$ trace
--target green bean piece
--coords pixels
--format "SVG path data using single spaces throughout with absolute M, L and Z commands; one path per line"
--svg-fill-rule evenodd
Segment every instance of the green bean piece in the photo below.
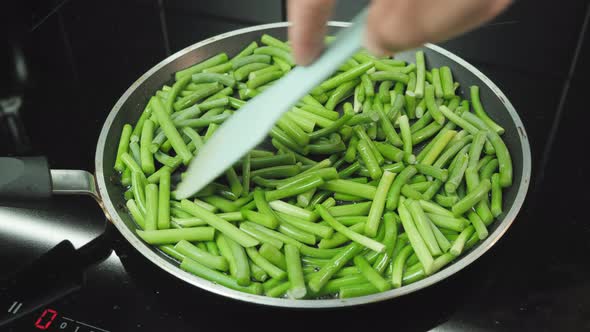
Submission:
M 278 298 L 284 296 L 288 292 L 291 287 L 291 283 L 289 281 L 285 281 L 265 291 L 264 295 L 271 297 Z M 272 280 L 277 280 L 275 279 L 269 279 Z
M 422 129 L 428 125 L 433 122 L 433 120 L 432 115 L 428 112 L 427 112 L 418 120 L 411 125 L 410 129 L 413 134 L 421 129 Z
M 473 106 L 474 113 L 483 121 L 485 122 L 488 127 L 495 131 L 498 135 L 502 135 L 504 133 L 504 129 L 495 122 L 488 116 L 483 107 L 480 100 L 480 93 L 479 87 L 474 85 L 470 87 L 470 92 L 471 102 Z
M 429 249 L 425 241 L 420 234 L 410 212 L 408 210 L 405 204 L 400 204 L 398 210 L 404 229 L 408 235 L 409 240 L 412 246 L 416 253 L 416 255 L 425 268 L 426 275 L 430 275 L 433 271 L 433 259 Z
M 409 125 L 408 119 L 409 118 L 405 115 L 399 117 L 400 130 L 403 143 L 403 147 L 404 153 L 411 154 L 413 150 L 412 137 Z
M 460 115 L 456 114 L 445 106 L 441 105 L 439 109 L 447 119 L 448 119 L 471 134 L 474 135 L 478 132 L 478 128 L 469 122 L 464 119 Z M 462 114 L 470 114 L 469 112 L 465 112 Z
M 435 202 L 442 206 L 447 208 L 451 208 L 459 199 L 457 195 L 451 196 L 447 196 L 439 194 L 436 194 L 434 198 Z
M 345 113 L 338 120 L 334 121 L 332 125 L 313 132 L 309 134 L 310 140 L 315 140 L 321 137 L 327 136 L 338 131 L 353 117 L 352 110 L 352 106 L 349 102 L 344 105 Z M 350 108 L 350 112 L 346 112 L 346 108 Z
M 143 126 L 143 130 L 141 131 L 140 148 L 141 164 L 141 168 L 146 175 L 150 175 L 156 171 L 156 167 L 154 165 L 154 156 L 150 150 L 150 145 L 151 147 L 154 131 L 154 122 L 148 119 L 144 122 Z
M 381 142 L 375 142 L 376 147 L 383 156 L 387 159 L 391 161 L 400 162 L 402 162 L 404 158 L 404 151 L 403 151 L 396 147 L 392 145 Z
M 233 68 L 232 64 L 230 62 L 226 62 L 212 67 L 207 68 L 202 70 L 202 73 L 226 73 L 232 70 Z
M 440 132 L 443 127 L 440 123 L 433 122 L 431 123 L 425 127 L 411 134 L 411 138 L 414 145 L 416 145 L 430 138 Z
M 433 166 L 442 168 L 446 166 L 446 164 L 454 158 L 465 146 L 469 145 L 472 141 L 472 136 L 470 135 L 460 139 L 454 143 L 449 143 L 449 145 L 437 159 Z
M 137 141 L 139 141 L 141 134 L 142 129 L 143 131 L 143 125 L 145 121 L 146 120 L 152 116 L 151 106 L 152 100 L 155 98 L 153 97 L 148 101 L 147 105 L 144 110 L 141 114 L 131 134 L 131 138 Z
M 429 113 L 435 121 L 441 125 L 445 123 L 445 117 L 440 111 L 435 99 L 435 89 L 433 85 L 429 85 L 425 87 L 425 95 L 424 97 L 427 109 L 428 109 Z
M 368 219 L 366 223 L 364 232 L 366 236 L 372 237 L 376 235 L 378 230 L 380 221 L 384 210 L 387 197 L 393 182 L 394 182 L 395 174 L 387 171 L 382 176 L 373 199 L 369 213 Z
M 157 214 L 158 212 L 157 223 L 157 229 L 166 229 L 170 228 L 170 171 L 163 171 L 160 176 L 159 189 Z
M 227 236 L 225 239 L 230 249 L 235 260 L 236 268 L 236 280 L 239 286 L 247 286 L 251 283 L 250 276 L 250 269 L 247 256 L 244 248 L 239 244 Z
M 447 181 L 448 177 L 448 170 L 433 166 L 420 164 L 416 164 L 415 166 L 418 171 L 419 172 L 423 174 L 440 180 L 444 182 Z
M 317 240 L 314 235 L 299 228 L 286 223 L 280 224 L 278 229 L 280 233 L 284 234 L 286 236 L 296 240 L 299 242 L 310 245 L 315 245 Z
M 277 122 L 278 127 L 285 131 L 285 132 L 292 140 L 296 142 L 298 146 L 302 147 L 308 144 L 310 139 L 308 135 L 296 124 L 293 121 L 286 117 L 281 117 Z
M 254 170 L 262 168 L 277 166 L 284 165 L 291 165 L 296 163 L 295 155 L 292 153 L 285 153 L 281 154 L 268 156 L 253 158 L 251 158 L 251 169 Z
M 376 159 L 380 166 L 384 161 L 384 158 L 376 147 L 372 139 L 369 138 L 369 137 L 362 126 L 358 125 L 357 125 L 353 128 L 356 135 L 359 139 L 360 140 L 365 140 L 369 146 L 375 156 Z
M 271 65 L 267 63 L 262 63 L 257 62 L 253 63 L 250 63 L 243 66 L 235 70 L 233 74 L 236 81 L 242 81 L 248 78 L 250 74 L 256 71 L 266 68 L 271 67 Z
M 442 252 L 441 254 L 447 253 L 451 246 L 450 242 L 436 225 L 429 220 L 429 223 L 438 245 L 440 248 Z M 436 271 L 436 266 L 435 269 Z
M 246 248 L 246 252 L 248 256 L 252 261 L 268 274 L 271 278 L 279 280 L 284 280 L 287 276 L 287 272 L 280 268 L 274 265 L 260 254 L 256 249 L 251 247 L 252 248 Z
M 415 53 L 416 61 L 416 74 L 417 78 L 416 85 L 414 92 L 416 98 L 423 98 L 424 94 L 426 75 L 426 68 L 424 56 L 424 51 L 418 51 Z
M 365 202 L 361 203 L 336 206 L 328 209 L 331 215 L 335 217 L 356 216 L 367 216 L 370 210 L 372 202 Z
M 154 184 L 148 184 L 145 188 L 145 195 L 146 199 L 145 208 L 146 212 L 145 213 L 145 225 L 144 229 L 147 231 L 156 230 L 158 221 L 158 186 Z
M 247 220 L 258 224 L 268 228 L 274 229 L 278 227 L 278 223 L 274 214 L 270 214 L 257 212 L 243 209 L 241 211 L 244 220 Z
M 370 266 L 366 259 L 362 256 L 357 256 L 353 259 L 355 265 L 366 279 L 381 292 L 391 289 L 391 284 L 386 281 L 381 275 Z
M 404 84 L 408 84 L 409 79 L 410 79 L 408 75 L 402 72 L 398 71 L 377 71 L 368 75 L 369 79 L 373 81 L 391 81 L 400 82 Z
M 432 83 L 435 89 L 435 97 L 438 98 L 443 98 L 444 96 L 441 79 L 440 72 L 438 68 L 433 68 L 432 71 L 432 79 L 433 83 Z
M 225 173 L 225 175 L 231 190 L 237 197 L 241 196 L 243 192 L 243 187 L 241 182 L 234 168 L 230 167 Z
M 365 96 L 368 100 L 368 97 L 373 97 L 374 95 L 374 86 L 369 74 L 364 74 L 362 75 L 361 76 L 361 84 L 363 88 Z
M 145 229 L 145 218 L 142 212 L 141 212 L 134 199 L 129 199 L 131 200 L 127 200 L 126 205 L 133 218 L 137 224 L 141 229 Z
M 425 214 L 418 201 L 408 199 L 406 206 L 410 213 L 416 227 L 420 235 L 427 247 L 432 256 L 439 256 L 442 252 L 439 246 L 431 226 L 429 218 Z
M 452 246 L 449 251 L 451 255 L 452 254 L 456 256 L 460 255 L 463 252 L 466 241 L 471 237 L 475 230 L 473 226 L 469 226 L 462 231 L 454 242 Z
M 419 192 L 411 187 L 407 184 L 402 186 L 401 193 L 403 196 L 404 197 L 413 199 L 418 200 L 423 199 L 423 195 Z
M 274 81 L 280 78 L 284 75 L 283 72 L 279 71 L 274 71 L 272 72 L 264 73 L 254 78 L 248 80 L 247 85 L 248 89 L 255 89 L 270 82 Z
M 279 200 L 269 202 L 269 206 L 275 211 L 280 212 L 308 221 L 314 221 L 315 217 L 313 212 L 298 207 Z
M 122 154 L 128 152 L 129 148 L 130 139 L 132 134 L 132 126 L 126 123 L 123 127 L 118 146 L 114 169 L 122 173 L 125 169 L 125 165 L 121 158 Z
M 263 283 L 263 288 L 266 294 L 272 289 L 286 283 L 288 284 L 288 281 L 286 281 L 270 278 L 272 279 L 270 279 Z M 288 286 L 286 290 L 285 288 L 284 294 L 288 290 Z
M 340 117 L 339 113 L 335 111 L 331 111 L 325 108 L 320 104 L 319 106 L 315 105 L 303 105 L 300 109 L 304 111 L 308 112 L 320 117 L 333 121 L 338 120 L 339 116 Z
M 329 91 L 345 83 L 356 79 L 367 72 L 367 71 L 374 66 L 371 62 L 367 62 L 354 67 L 327 80 L 319 86 L 325 91 Z
M 193 105 L 199 101 L 206 98 L 211 96 L 216 93 L 220 92 L 223 88 L 223 85 L 216 83 L 211 84 L 207 86 L 192 92 L 174 102 L 173 107 L 174 111 L 180 111 L 185 109 Z
M 402 170 L 398 175 L 393 182 L 387 196 L 386 204 L 387 210 L 394 210 L 398 206 L 401 189 L 403 185 L 407 183 L 407 181 L 417 173 L 417 168 L 411 165 Z
M 266 200 L 264 190 L 263 192 L 260 188 L 256 188 L 254 192 L 254 200 L 257 208 L 260 213 L 265 215 L 269 217 L 268 224 L 269 228 L 275 229 L 274 228 L 278 227 L 279 223 L 274 212 Z
M 423 159 L 421 161 L 419 155 L 418 159 L 419 163 L 426 165 L 432 165 L 444 149 L 448 144 L 451 139 L 455 136 L 457 132 L 453 130 L 448 130 L 443 133 L 440 137 L 432 146 L 429 151 L 425 154 Z
M 237 281 L 230 277 L 222 273 L 208 268 L 188 258 L 185 258 L 180 265 L 181 269 L 182 269 L 203 278 L 232 289 L 256 295 L 260 295 L 263 291 L 262 284 L 258 283 L 251 283 L 247 286 L 240 285 Z
M 505 144 L 498 134 L 492 130 L 487 130 L 487 138 L 492 145 L 495 151 L 499 164 L 500 184 L 501 182 L 502 187 L 506 187 L 511 186 L 513 174 L 511 157 Z M 480 129 L 490 129 L 483 121 L 473 114 L 466 112 L 462 114 L 462 118 Z
M 413 253 L 413 249 L 411 245 L 407 245 L 396 255 L 392 264 L 393 268 L 392 275 L 392 284 L 393 288 L 398 288 L 402 286 L 402 279 L 404 267 L 409 256 Z
M 309 111 L 300 108 L 294 107 L 292 110 L 292 112 L 313 121 L 320 127 L 324 128 L 329 126 L 333 124 L 333 121 Z M 322 106 L 323 107 L 324 106 L 320 104 L 320 106 Z
M 287 266 L 285 257 L 282 252 L 275 247 L 267 243 L 263 243 L 259 250 L 260 255 L 276 266 L 283 270 L 287 271 Z
M 181 201 L 182 207 L 189 213 L 206 221 L 210 225 L 241 245 L 245 247 L 249 247 L 257 245 L 259 242 L 230 223 L 212 213 L 193 203 L 185 199 Z
M 132 172 L 131 177 L 132 192 L 135 199 L 138 207 L 143 216 L 146 212 L 146 203 L 145 186 L 144 184 L 145 178 L 143 174 L 138 172 Z
M 480 158 L 486 139 L 487 131 L 480 130 L 473 136 L 473 140 L 471 146 L 469 150 L 469 157 L 468 168 L 476 168 Z
M 299 250 L 296 246 L 285 244 L 285 256 L 287 264 L 287 272 L 289 281 L 291 285 L 290 289 L 288 293 L 289 297 L 297 299 L 303 298 L 307 292 L 303 275 Z
M 451 170 L 448 180 L 445 184 L 445 191 L 449 193 L 455 193 L 465 174 L 468 164 L 469 160 L 469 156 L 467 154 L 457 155 L 456 161 L 457 160 L 456 164 Z
M 184 69 L 180 71 L 176 72 L 175 76 L 176 80 L 178 80 L 184 77 L 200 72 L 205 69 L 227 62 L 228 60 L 227 54 L 221 53 L 197 64 L 191 67 Z
M 336 88 L 328 99 L 324 107 L 327 109 L 332 111 L 340 101 L 344 100 L 354 92 L 354 88 L 358 85 L 359 81 L 355 79 L 351 81 L 346 82 L 340 85 Z
M 261 226 L 259 227 L 253 226 L 258 224 L 256 224 L 246 221 L 239 224 L 239 229 L 243 231 L 254 238 L 262 243 L 267 243 L 278 248 L 282 248 L 284 242 L 280 239 L 272 235 L 275 234 L 269 234 L 264 231 L 267 229 Z
M 371 177 L 375 180 L 379 179 L 383 175 L 381 168 L 380 168 L 376 158 L 370 148 L 366 140 L 360 140 L 357 145 L 357 150 L 361 158 L 369 171 Z
M 273 179 L 278 178 L 284 178 L 293 176 L 297 175 L 300 171 L 301 167 L 298 165 L 283 165 L 279 166 L 276 166 L 259 169 L 252 171 L 250 175 L 252 178 L 257 177 L 269 178 Z
M 352 243 L 340 251 L 335 255 L 309 280 L 308 285 L 309 289 L 313 292 L 319 292 L 322 288 L 331 278 L 337 272 L 349 261 L 359 253 L 360 253 L 363 247 L 356 243 Z
M 166 254 L 171 257 L 175 259 L 180 262 L 185 258 L 185 256 L 179 252 L 171 245 L 161 245 L 163 246 L 159 246 L 159 249 Z
M 330 238 L 333 234 L 333 229 L 327 226 L 326 226 L 308 221 L 286 214 L 278 212 L 277 215 L 282 224 L 287 224 L 300 229 L 305 232 L 307 232 L 319 236 L 323 238 Z
M 303 208 L 307 207 L 311 201 L 311 200 L 316 192 L 316 187 L 298 195 L 297 196 L 297 205 L 298 205 Z
M 212 255 L 211 253 L 204 251 L 185 240 L 180 240 L 174 247 L 179 253 L 209 268 L 222 271 L 229 271 L 229 266 L 227 260 L 221 256 Z
M 373 267 L 378 273 L 382 274 L 389 265 L 393 255 L 397 241 L 398 229 L 396 220 L 399 220 L 399 218 L 394 212 L 390 212 L 383 215 L 384 227 L 384 235 L 382 243 L 386 246 L 385 252 L 378 255 L 374 263 L 373 262 Z
M 343 234 L 337 232 L 331 237 L 322 239 L 318 244 L 318 248 L 323 249 L 328 249 L 335 248 L 350 241 L 350 239 Z M 352 231 L 360 234 L 364 234 L 365 221 L 351 225 L 345 225 Z
M 400 147 L 404 144 L 402 140 L 395 130 L 391 122 L 383 110 L 378 109 L 377 114 L 379 115 L 379 119 L 381 127 L 385 133 L 387 139 L 391 144 L 395 146 Z
M 226 239 L 226 237 L 222 234 L 218 234 L 215 240 L 219 250 L 221 256 L 225 258 L 228 263 L 229 269 L 229 273 L 234 279 L 236 276 L 236 262 L 231 249 Z
M 264 282 L 269 279 L 269 275 L 262 269 L 260 267 L 250 260 L 249 259 L 249 263 L 251 274 L 254 280 L 260 282 Z
M 316 208 L 316 212 L 321 216 L 324 221 L 328 222 L 328 224 L 338 232 L 346 236 L 353 241 L 362 245 L 374 251 L 378 252 L 382 252 L 386 249 L 384 245 L 370 238 L 354 232 L 345 226 L 340 223 L 329 213 L 328 209 L 321 205 L 317 205 Z M 365 231 L 366 233 L 366 226 Z
M 137 234 L 147 243 L 156 245 L 163 244 L 176 243 L 182 240 L 185 240 L 190 242 L 197 241 L 208 241 L 213 239 L 215 230 L 210 227 L 195 227 L 193 228 L 174 229 L 158 230 L 136 230 Z
M 236 59 L 232 59 L 233 70 L 237 70 L 246 65 L 253 63 L 259 63 L 270 64 L 271 62 L 271 58 L 269 55 L 261 54 L 255 54 L 247 56 L 246 56 Z
M 263 34 L 261 38 L 261 42 L 266 45 L 271 46 L 282 49 L 287 52 L 291 52 L 291 47 L 286 43 L 282 42 L 282 41 L 271 36 L 267 34 Z
M 379 86 L 378 91 L 377 98 L 381 103 L 385 104 L 390 103 L 391 99 L 390 95 L 390 91 L 394 84 L 393 82 L 389 81 L 383 81 Z
M 273 46 L 264 46 L 258 48 L 254 50 L 254 54 L 257 55 L 266 55 L 279 58 L 282 60 L 286 61 L 289 65 L 293 66 L 295 64 L 291 55 L 289 51 L 284 51 L 286 50 Z
M 471 223 L 475 230 L 475 232 L 480 240 L 484 240 L 489 234 L 489 233 L 483 221 L 476 212 L 472 211 L 468 211 L 467 215 Z
M 339 179 L 335 180 L 326 181 L 321 187 L 323 189 L 339 193 L 354 195 L 371 200 L 373 200 L 375 196 L 376 192 L 376 188 L 370 185 L 358 183 L 352 181 L 346 180 Z
M 450 99 L 454 97 L 455 95 L 454 83 L 453 76 L 451 70 L 448 66 L 444 66 L 439 69 L 440 73 L 441 81 L 443 92 L 443 97 L 446 99 Z
M 502 212 L 502 189 L 500 184 L 499 173 L 494 173 L 491 178 L 492 189 L 491 190 L 491 211 L 494 217 L 498 217 Z
M 478 161 L 476 168 L 479 172 L 481 170 L 483 166 L 487 165 L 490 161 L 494 159 L 494 156 L 488 155 L 486 155 Z
M 486 197 L 488 193 L 491 189 L 491 182 L 487 179 L 483 179 L 479 184 L 479 185 L 470 192 L 463 198 L 452 207 L 452 211 L 455 216 L 459 216 L 466 212 L 470 209 L 480 201 Z
M 189 150 L 187 146 L 174 125 L 168 114 L 164 111 L 163 107 L 159 98 L 155 98 L 153 105 L 153 111 L 157 119 L 160 126 L 164 132 L 171 143 L 173 148 L 177 153 L 183 160 L 184 164 L 188 164 L 193 156 Z
M 232 76 L 224 74 L 216 73 L 205 73 L 197 73 L 192 75 L 192 82 L 196 84 L 203 83 L 220 83 L 228 87 L 233 88 L 236 84 L 235 80 Z

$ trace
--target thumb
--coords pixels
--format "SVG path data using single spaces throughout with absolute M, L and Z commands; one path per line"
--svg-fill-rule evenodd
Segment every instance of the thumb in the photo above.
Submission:
M 296 61 L 299 65 L 308 65 L 319 55 L 323 47 L 323 40 L 326 30 L 326 23 L 331 13 L 336 0 L 288 0 L 288 16 L 292 24 L 289 30 L 289 38 L 292 43 L 294 56 Z

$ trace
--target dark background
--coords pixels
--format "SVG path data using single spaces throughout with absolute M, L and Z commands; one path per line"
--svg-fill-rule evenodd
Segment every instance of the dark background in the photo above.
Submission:
M 493 80 L 510 99 L 523 120 L 532 146 L 534 175 L 530 193 L 518 219 L 499 243 L 475 263 L 450 280 L 408 297 L 383 304 L 327 314 L 276 311 L 230 301 L 179 285 L 179 289 L 199 297 L 194 301 L 184 300 L 183 305 L 193 306 L 202 315 L 217 310 L 229 310 L 232 314 L 269 315 L 303 326 L 319 326 L 338 321 L 363 321 L 401 330 L 424 330 L 439 326 L 440 331 L 464 330 L 571 331 L 590 330 L 590 266 L 588 262 L 590 228 L 585 205 L 589 203 L 587 145 L 590 141 L 588 97 L 590 71 L 589 2 L 585 0 L 553 1 L 520 0 L 493 22 L 441 45 L 472 63 Z M 92 170 L 95 146 L 103 121 L 118 98 L 136 78 L 167 56 L 202 39 L 238 28 L 286 19 L 283 1 L 269 0 L 215 0 L 166 0 L 32 1 L 25 20 L 26 31 L 21 40 L 30 72 L 30 83 L 23 94 L 24 106 L 20 114 L 32 144 L 31 154 L 45 154 L 54 168 L 79 168 Z M 103 280 L 100 273 L 115 273 L 109 268 L 99 267 L 89 279 L 90 289 L 73 296 L 62 304 L 72 312 L 111 331 L 127 331 L 137 328 L 183 330 L 199 322 L 184 306 L 174 304 L 175 291 L 160 288 L 159 282 L 170 282 L 168 276 L 141 264 L 124 242 L 116 238 L 119 271 L 121 260 L 129 276 Z M 32 212 L 82 224 L 98 232 L 102 221 L 99 209 L 85 199 L 56 199 Z M 0 227 L 0 258 L 8 269 L 29 261 L 60 238 L 39 236 L 23 245 L 22 239 L 3 235 Z M 366 1 L 341 0 L 334 15 L 335 20 L 349 20 Z M 19 221 L 14 215 L 30 212 L 0 206 L 0 225 Z M 0 155 L 14 153 L 14 147 L 6 132 L 0 129 Z M 83 306 L 96 308 L 103 316 L 78 312 Z M 88 298 L 97 293 L 107 298 L 98 304 Z M 150 281 L 142 273 L 147 270 Z M 329 316 L 330 322 L 320 321 Z

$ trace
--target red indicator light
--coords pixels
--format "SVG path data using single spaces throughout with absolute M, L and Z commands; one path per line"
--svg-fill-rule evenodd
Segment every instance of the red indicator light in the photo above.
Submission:
M 35 323 L 35 327 L 41 330 L 47 330 L 51 325 L 56 318 L 57 317 L 57 313 L 55 310 L 51 309 L 45 309 L 41 315 L 39 317 Z

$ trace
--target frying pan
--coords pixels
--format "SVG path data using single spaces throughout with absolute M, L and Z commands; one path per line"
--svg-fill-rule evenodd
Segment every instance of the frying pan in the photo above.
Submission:
M 514 171 L 514 184 L 504 191 L 504 213 L 491 225 L 489 237 L 439 272 L 415 283 L 382 293 L 348 299 L 296 300 L 273 298 L 248 294 L 230 289 L 185 272 L 179 268 L 179 263 L 152 246 L 146 244 L 136 234 L 136 225 L 125 209 L 124 190 L 115 180 L 118 176 L 113 168 L 120 133 L 124 124 L 136 122 L 151 96 L 164 84 L 170 84 L 174 73 L 221 52 L 235 54 L 252 41 L 257 40 L 265 33 L 286 40 L 288 23 L 282 22 L 251 27 L 218 35 L 188 47 L 167 58 L 148 71 L 132 84 L 116 103 L 105 121 L 98 141 L 95 159 L 95 174 L 77 170 L 49 170 L 48 166 L 35 160 L 29 160 L 5 158 L 0 165 L 0 171 L 8 163 L 19 169 L 22 174 L 17 174 L 15 181 L 7 180 L 4 172 L 0 179 L 0 194 L 45 196 L 51 194 L 90 194 L 99 202 L 106 216 L 116 227 L 127 241 L 147 259 L 174 276 L 202 289 L 234 299 L 266 305 L 295 308 L 325 308 L 351 306 L 386 300 L 411 293 L 438 282 L 456 273 L 477 259 L 499 240 L 515 219 L 524 201 L 530 181 L 531 167 L 530 148 L 524 125 L 510 102 L 495 84 L 477 69 L 459 57 L 435 45 L 429 44 L 422 47 L 429 66 L 449 66 L 463 89 L 472 85 L 480 85 L 480 94 L 488 112 L 505 130 L 503 138 L 511 153 Z M 329 32 L 333 33 L 350 24 L 342 22 L 329 22 Z M 414 62 L 414 51 L 397 54 L 397 58 L 410 62 Z

